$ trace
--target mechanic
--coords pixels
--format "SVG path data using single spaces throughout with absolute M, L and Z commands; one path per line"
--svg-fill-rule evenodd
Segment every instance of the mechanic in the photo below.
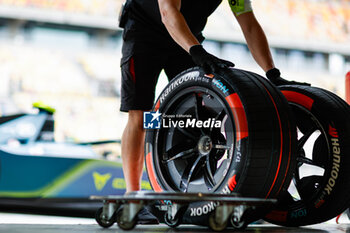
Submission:
M 123 169 L 127 188 L 126 193 L 139 190 L 144 161 L 144 139 L 145 133 L 143 127 L 143 111 L 149 111 L 154 103 L 155 91 L 155 86 L 161 71 L 164 70 L 169 81 L 182 71 L 195 66 L 199 66 L 207 73 L 212 73 L 221 68 L 233 67 L 234 63 L 220 59 L 206 51 L 201 44 L 204 39 L 202 32 L 206 24 L 207 18 L 212 14 L 223 0 L 127 0 L 120 17 L 120 27 L 124 28 L 121 67 L 122 76 L 121 103 L 120 111 L 128 112 L 128 121 L 122 136 L 122 151 Z M 256 62 L 266 73 L 267 78 L 276 85 L 295 84 L 298 82 L 288 81 L 280 77 L 280 71 L 275 67 L 264 32 L 253 14 L 250 0 L 227 0 L 242 30 L 249 48 Z M 145 210 L 138 215 L 139 223 L 153 223 L 157 220 Z

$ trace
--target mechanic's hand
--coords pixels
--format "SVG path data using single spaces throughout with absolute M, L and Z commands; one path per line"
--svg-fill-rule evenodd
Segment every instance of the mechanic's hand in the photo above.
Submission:
M 192 58 L 196 65 L 200 66 L 206 74 L 208 74 L 216 72 L 223 68 L 234 67 L 234 64 L 231 62 L 217 58 L 217 57 L 209 53 L 204 49 L 202 45 L 195 45 L 191 47 L 189 51 Z
M 280 71 L 276 68 L 272 68 L 274 69 L 271 69 L 266 72 L 266 76 L 271 82 L 277 86 L 288 85 L 296 85 L 311 86 L 311 84 L 302 82 L 293 81 L 289 81 L 285 79 L 282 78 L 281 75 Z

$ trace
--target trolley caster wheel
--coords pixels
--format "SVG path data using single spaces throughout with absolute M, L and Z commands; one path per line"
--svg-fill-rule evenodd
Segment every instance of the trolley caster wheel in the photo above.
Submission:
M 240 230 L 242 230 L 246 229 L 248 225 L 244 220 L 238 221 L 236 221 L 235 217 L 234 217 L 230 219 L 230 222 L 233 228 Z
M 137 220 L 135 217 L 132 221 L 128 222 L 130 221 L 124 221 L 122 218 L 123 214 L 121 213 L 124 211 L 119 211 L 116 216 L 116 220 L 118 227 L 122 229 L 123 230 L 129 230 L 133 229 L 136 225 L 137 224 Z
M 213 212 L 209 217 L 209 226 L 211 230 L 216 231 L 221 231 L 225 230 L 228 224 L 227 221 L 226 221 L 222 223 L 218 223 L 216 220 L 215 212 Z
M 103 212 L 103 208 L 99 208 L 96 213 L 95 215 L 95 219 L 100 226 L 104 228 L 108 228 L 112 226 L 115 223 L 114 214 L 111 219 L 105 219 L 102 213 Z
M 165 224 L 172 228 L 175 228 L 180 225 L 181 222 L 179 217 L 177 217 L 179 216 L 175 217 L 175 219 L 171 219 L 171 215 L 170 217 L 168 213 L 165 213 L 164 216 L 164 220 Z

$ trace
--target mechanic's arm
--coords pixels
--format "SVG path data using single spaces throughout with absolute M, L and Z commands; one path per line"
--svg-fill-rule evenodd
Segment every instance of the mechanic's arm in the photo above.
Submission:
M 232 67 L 235 65 L 231 62 L 220 59 L 209 53 L 205 50 L 191 31 L 184 17 L 180 11 L 181 7 L 181 0 L 158 0 L 161 17 L 162 21 L 166 28 L 169 33 L 176 43 L 178 44 L 191 55 L 193 60 L 195 64 L 201 67 L 206 74 L 216 72 L 224 68 Z
M 266 72 L 271 69 L 275 67 L 269 47 L 267 39 L 263 30 L 252 12 L 249 12 L 236 16 L 236 18 L 242 30 L 247 43 L 248 47 L 252 54 L 255 60 L 262 69 Z
M 161 16 L 162 21 L 170 35 L 182 48 L 188 52 L 193 45 L 198 45 L 200 44 L 196 38 L 191 31 L 184 17 L 180 11 L 181 5 L 181 0 L 158 0 Z
M 283 85 L 306 85 L 310 86 L 310 84 L 293 81 L 289 81 L 282 78 L 279 70 L 275 67 L 271 53 L 269 47 L 267 39 L 263 30 L 252 12 L 248 12 L 239 15 L 235 15 L 239 23 L 245 37 L 248 46 L 255 60 L 259 65 L 266 73 L 266 77 L 273 83 L 278 86 Z

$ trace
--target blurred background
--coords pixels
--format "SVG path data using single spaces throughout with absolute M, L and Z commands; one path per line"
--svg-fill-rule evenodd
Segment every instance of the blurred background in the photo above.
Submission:
M 41 101 L 55 108 L 55 140 L 60 141 L 86 141 L 120 139 L 126 120 L 126 114 L 119 112 L 120 90 L 121 31 L 117 26 L 117 20 L 122 0 L 0 0 L 0 115 L 6 115 L 18 112 L 32 112 L 32 102 Z M 350 0 L 275 0 L 263 1 L 253 0 L 253 8 L 268 37 L 276 65 L 282 72 L 284 78 L 302 81 L 330 90 L 343 97 L 345 96 L 345 73 L 350 70 Z M 209 20 L 205 34 L 206 38 L 205 47 L 216 55 L 233 61 L 238 68 L 247 69 L 263 75 L 262 71 L 253 60 L 248 50 L 239 27 L 227 4 L 224 0 L 220 7 Z M 167 83 L 163 74 L 157 88 L 157 94 Z

